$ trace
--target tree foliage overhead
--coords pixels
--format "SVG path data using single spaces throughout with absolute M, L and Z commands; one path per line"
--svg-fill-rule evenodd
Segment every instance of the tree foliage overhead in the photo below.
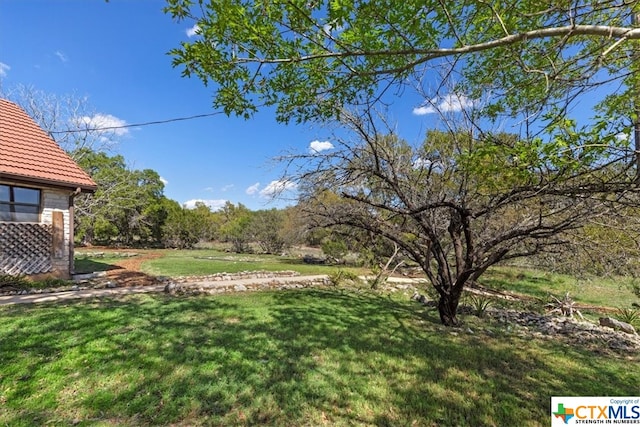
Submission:
M 475 100 L 490 95 L 491 105 L 486 111 L 491 115 L 527 112 L 529 116 L 546 113 L 545 122 L 552 122 L 576 96 L 601 84 L 616 82 L 603 108 L 633 107 L 639 75 L 632 73 L 637 66 L 640 29 L 633 18 L 640 10 L 640 1 L 594 0 L 498 2 L 475 0 L 447 2 L 441 0 L 375 1 L 332 0 L 318 1 L 297 0 L 267 1 L 240 0 L 224 1 L 169 0 L 165 11 L 177 19 L 192 20 L 198 27 L 198 37 L 171 51 L 176 66 L 181 66 L 184 75 L 197 77 L 214 86 L 214 106 L 247 118 L 262 105 L 276 105 L 279 119 L 304 121 L 335 116 L 344 105 L 368 105 L 379 100 L 383 92 L 391 90 L 396 94 L 401 85 L 416 85 L 431 70 L 455 74 L 461 91 Z

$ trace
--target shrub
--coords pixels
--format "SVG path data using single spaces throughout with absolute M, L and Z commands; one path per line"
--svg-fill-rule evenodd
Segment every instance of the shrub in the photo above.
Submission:
M 488 308 L 489 308 L 492 303 L 491 298 L 483 295 L 477 295 L 473 294 L 468 297 L 467 302 L 471 306 L 473 314 L 478 317 L 484 317 Z
M 633 308 L 621 308 L 623 307 L 617 309 L 616 314 L 617 319 L 630 324 L 636 326 L 640 325 L 640 310 Z
M 357 275 L 352 272 L 340 269 L 329 274 L 329 279 L 332 285 L 336 286 L 344 284 L 346 282 L 356 282 L 359 280 Z

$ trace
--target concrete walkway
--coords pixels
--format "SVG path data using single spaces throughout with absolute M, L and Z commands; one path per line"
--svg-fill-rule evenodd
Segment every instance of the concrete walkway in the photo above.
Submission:
M 110 297 L 144 293 L 163 292 L 165 288 L 166 284 L 160 285 L 138 286 L 114 288 L 89 289 L 35 294 L 13 295 L 4 295 L 0 296 L 0 305 L 55 302 L 66 301 L 76 299 L 82 299 L 98 297 Z M 211 289 L 239 285 L 282 284 L 301 282 L 328 281 L 328 275 L 314 275 L 312 276 L 300 276 L 245 279 L 210 281 L 205 280 L 185 283 L 180 283 L 180 285 L 185 287 L 206 288 Z

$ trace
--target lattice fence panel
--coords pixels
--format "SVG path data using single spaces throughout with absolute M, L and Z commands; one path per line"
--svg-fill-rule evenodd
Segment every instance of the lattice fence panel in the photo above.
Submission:
M 0 273 L 14 275 L 27 275 L 44 273 L 52 271 L 51 251 L 52 249 L 52 230 L 51 225 L 41 224 L 11 223 L 0 223 Z

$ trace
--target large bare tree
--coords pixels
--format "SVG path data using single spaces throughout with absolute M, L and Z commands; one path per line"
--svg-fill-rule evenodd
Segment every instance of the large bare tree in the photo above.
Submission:
M 303 203 L 316 227 L 349 226 L 390 240 L 423 269 L 439 296 L 438 309 L 444 325 L 458 325 L 456 312 L 464 287 L 477 279 L 491 266 L 505 260 L 542 254 L 566 243 L 567 234 L 597 220 L 604 222 L 621 207 L 635 202 L 634 169 L 629 161 L 634 152 L 611 145 L 596 157 L 583 159 L 573 150 L 568 150 L 564 159 L 547 152 L 546 144 L 503 133 L 479 133 L 476 127 L 450 124 L 448 130 L 429 131 L 423 143 L 414 146 L 395 135 L 391 129 L 369 111 L 357 115 L 343 113 L 342 120 L 352 131 L 350 139 L 341 139 L 334 151 L 293 156 L 290 160 L 300 168 L 296 172 L 303 183 Z

